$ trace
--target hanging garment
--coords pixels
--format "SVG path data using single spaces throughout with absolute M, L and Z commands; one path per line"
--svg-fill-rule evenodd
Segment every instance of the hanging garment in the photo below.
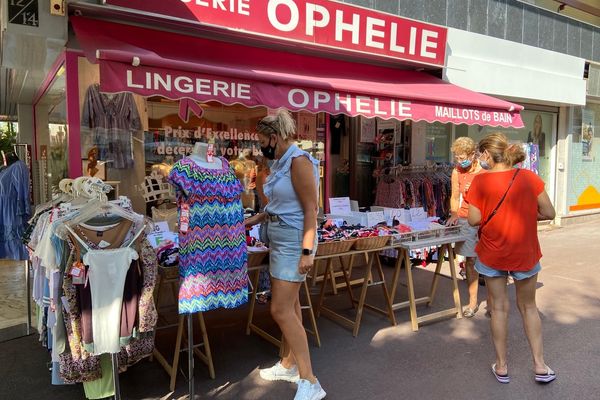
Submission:
M 88 276 L 92 298 L 92 326 L 94 334 L 94 354 L 115 353 L 120 352 L 120 327 L 122 299 L 126 276 L 132 260 L 138 259 L 138 253 L 130 247 L 110 250 L 95 250 L 89 249 L 83 258 L 83 262 L 88 266 Z
M 89 87 L 86 96 L 82 117 L 82 125 L 91 129 L 91 135 L 82 135 L 83 147 L 87 151 L 93 147 L 98 148 L 98 160 L 109 161 L 108 166 L 112 168 L 125 169 L 133 168 L 134 160 L 133 155 L 132 136 L 133 132 L 141 129 L 141 121 L 132 93 L 120 93 L 112 95 L 108 95 L 100 92 L 100 86 L 96 84 Z M 84 142 L 89 137 L 92 141 Z
M 23 244 L 21 239 L 26 229 L 31 212 L 30 202 L 29 171 L 25 163 L 19 160 L 10 165 L 0 172 L 0 253 L 0 259 L 25 260 L 29 258 L 26 248 Z
M 182 206 L 189 207 L 189 229 L 179 234 L 179 268 L 181 280 L 179 295 L 179 314 L 212 310 L 218 308 L 235 308 L 245 303 L 248 297 L 247 254 L 241 197 L 243 188 L 225 159 L 221 157 L 222 169 L 210 169 L 202 168 L 189 158 L 185 158 L 174 164 L 168 180 L 177 187 L 177 197 L 180 210 Z

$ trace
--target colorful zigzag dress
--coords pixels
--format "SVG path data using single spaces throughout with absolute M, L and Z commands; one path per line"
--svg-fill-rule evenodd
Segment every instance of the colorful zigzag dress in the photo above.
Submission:
M 183 204 L 189 204 L 189 227 L 186 233 L 179 232 L 179 267 L 181 280 L 179 294 L 179 313 L 184 314 L 212 310 L 218 308 L 235 308 L 248 301 L 247 253 L 241 196 L 243 188 L 226 160 L 221 157 L 222 169 L 207 169 L 201 167 L 189 158 L 184 158 L 173 165 L 168 179 L 176 188 L 179 212 Z

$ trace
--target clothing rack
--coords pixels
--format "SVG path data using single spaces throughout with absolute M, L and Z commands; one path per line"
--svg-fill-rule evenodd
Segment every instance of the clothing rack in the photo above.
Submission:
M 429 216 L 437 216 L 441 217 L 447 214 L 447 203 L 451 193 L 450 182 L 451 166 L 432 164 L 430 165 L 415 165 L 390 167 L 385 174 L 379 176 L 376 190 L 375 205 L 389 208 L 424 207 L 428 212 Z
M 36 216 L 49 212 L 52 218 L 61 218 L 68 216 L 60 226 L 62 228 L 53 233 L 63 238 L 65 232 L 69 231 L 75 234 L 67 223 L 76 223 L 76 218 L 86 218 L 97 206 L 100 213 L 105 209 L 102 204 L 112 205 L 105 210 L 137 222 L 139 231 L 134 235 L 132 240 L 128 240 L 129 245 L 135 242 L 145 229 L 145 223 L 137 219 L 143 217 L 131 211 L 131 200 L 124 196 L 120 196 L 118 200 L 108 201 L 106 194 L 113 190 L 112 186 L 97 178 L 81 177 L 74 180 L 65 179 L 60 182 L 59 187 L 63 193 L 59 198 L 38 207 L 39 211 L 30 222 L 35 220 L 37 224 Z M 118 353 L 111 353 L 111 370 L 114 388 L 114 400 L 121 400 L 119 376 L 119 366 Z M 30 279 L 30 267 L 31 263 L 28 259 L 25 264 L 26 269 L 27 293 L 27 308 L 28 312 L 27 327 L 28 335 L 31 328 L 32 295 L 29 283 Z M 84 202 L 76 204 L 71 202 L 84 199 Z M 82 210 L 80 214 L 75 213 L 76 210 Z M 92 207 L 85 211 L 86 207 Z M 68 217 L 73 214 L 74 218 Z M 64 234 L 62 236 L 59 230 Z M 117 210 L 114 206 L 118 206 Z

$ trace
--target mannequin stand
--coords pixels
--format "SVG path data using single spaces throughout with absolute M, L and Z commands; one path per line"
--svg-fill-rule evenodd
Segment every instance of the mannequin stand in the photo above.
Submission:
M 190 363 L 188 379 L 191 387 L 193 384 L 193 372 L 194 362 L 193 358 L 194 354 L 197 356 L 208 366 L 211 379 L 215 379 L 215 372 L 206 328 L 202 312 L 194 314 L 183 315 L 179 315 L 178 319 L 176 341 L 172 363 L 169 363 L 165 357 L 158 349 L 154 348 L 153 355 L 165 370 L 170 377 L 170 390 L 174 392 L 178 373 L 180 353 L 186 351 L 188 352 L 188 359 Z M 193 315 L 196 315 L 199 323 L 202 336 L 202 342 L 194 345 L 193 332 Z M 182 342 L 184 339 L 184 324 L 186 320 L 188 325 L 186 341 L 188 347 L 182 350 Z M 204 347 L 204 352 L 200 351 L 199 347 Z M 168 326 L 156 329 L 170 328 L 172 326 Z
M 183 315 L 178 315 L 178 322 L 174 324 L 160 326 L 155 329 L 158 331 L 177 327 L 177 331 L 173 358 L 171 364 L 166 358 L 157 348 L 154 349 L 153 356 L 165 370 L 170 378 L 170 390 L 174 392 L 178 373 L 180 353 L 188 351 L 188 359 L 192 359 L 190 365 L 193 369 L 193 354 L 199 357 L 208 367 L 210 379 L 215 379 L 215 373 L 210 346 L 202 311 L 194 314 Z M 162 271 L 159 272 L 159 280 L 156 287 L 156 301 L 157 307 L 160 307 L 160 294 L 164 284 L 171 286 L 172 294 L 176 300 L 178 296 L 178 290 L 179 278 L 178 273 L 172 276 L 164 276 Z M 197 317 L 199 324 L 202 337 L 202 341 L 197 344 L 193 345 L 193 315 Z M 159 316 L 159 321 L 167 321 L 162 315 L 161 308 L 158 308 Z M 187 319 L 188 326 L 187 335 L 184 332 L 184 325 Z M 187 344 L 186 348 L 182 349 L 184 338 Z M 188 379 L 193 380 L 193 372 L 188 375 Z M 203 353 L 198 347 L 205 347 Z M 193 381 L 189 384 L 193 385 Z
M 195 381 L 194 374 L 194 358 L 193 333 L 193 317 L 192 313 L 187 315 L 188 335 L 188 373 L 189 399 L 194 400 L 195 396 L 195 389 L 194 385 Z

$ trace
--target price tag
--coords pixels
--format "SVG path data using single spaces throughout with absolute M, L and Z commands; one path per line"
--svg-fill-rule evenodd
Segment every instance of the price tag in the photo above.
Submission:
M 84 284 L 86 280 L 85 273 L 85 266 L 80 262 L 75 262 L 72 266 L 69 272 L 69 273 L 72 277 L 72 281 L 74 285 L 82 285 Z
M 215 155 L 214 148 L 214 144 L 210 143 L 209 145 L 208 143 L 207 154 L 207 159 L 208 163 L 213 163 L 214 161 L 214 153 Z
M 59 210 L 57 208 L 53 208 L 50 214 L 49 222 L 53 222 L 54 221 L 58 218 L 59 214 Z
M 186 234 L 189 228 L 189 205 L 185 203 L 181 205 L 180 214 L 180 232 Z

